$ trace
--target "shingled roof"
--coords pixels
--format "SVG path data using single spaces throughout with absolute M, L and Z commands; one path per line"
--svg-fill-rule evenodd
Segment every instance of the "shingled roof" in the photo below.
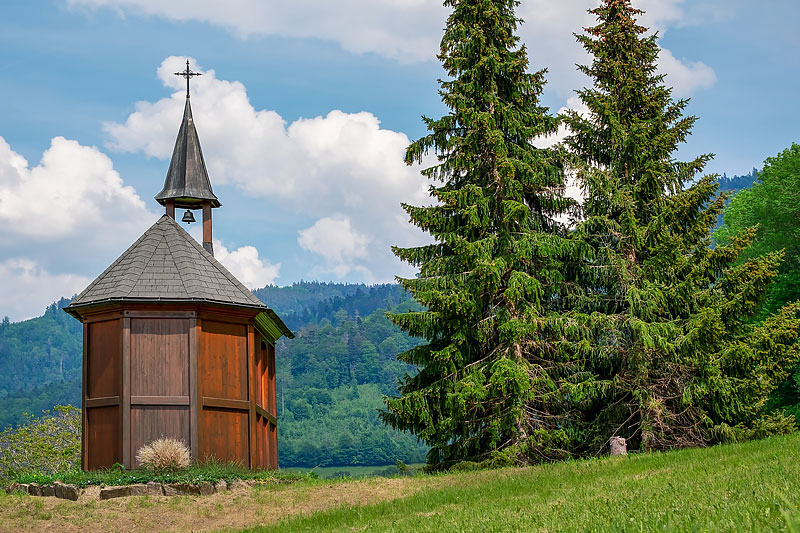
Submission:
M 204 302 L 264 310 L 273 319 L 285 335 L 293 337 L 291 332 L 276 315 L 194 239 L 171 217 L 164 215 L 83 291 L 65 310 L 74 316 L 80 308 L 108 302 L 121 301 L 152 302 Z

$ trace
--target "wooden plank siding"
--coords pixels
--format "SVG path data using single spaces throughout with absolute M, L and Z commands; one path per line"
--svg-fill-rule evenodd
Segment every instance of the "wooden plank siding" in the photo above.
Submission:
M 198 345 L 198 393 L 201 399 L 200 411 L 198 415 L 198 431 L 202 435 L 198 448 L 198 460 L 213 457 L 221 461 L 241 461 L 246 467 L 251 467 L 250 446 L 250 400 L 248 370 L 248 327 L 246 323 L 223 322 L 204 318 L 201 323 Z
M 184 303 L 105 305 L 83 316 L 84 339 L 82 397 L 82 467 L 88 470 L 109 467 L 118 462 L 131 469 L 137 466 L 135 456 L 141 446 L 160 437 L 178 438 L 188 444 L 195 461 L 213 457 L 221 461 L 236 461 L 249 468 L 277 468 L 277 402 L 275 386 L 275 352 L 273 334 L 254 318 L 255 311 Z
M 159 438 L 172 438 L 183 441 L 187 446 L 191 446 L 190 414 L 189 357 L 190 348 L 189 344 L 190 318 L 182 318 L 187 315 L 174 313 L 167 316 L 127 318 L 130 322 L 130 371 L 129 464 L 137 467 L 136 454 L 143 445 Z
M 84 407 L 84 467 L 90 470 L 107 467 L 122 461 L 122 427 L 120 397 L 122 393 L 122 319 L 117 318 L 110 320 L 93 322 L 86 325 L 85 352 L 85 382 L 83 403 Z

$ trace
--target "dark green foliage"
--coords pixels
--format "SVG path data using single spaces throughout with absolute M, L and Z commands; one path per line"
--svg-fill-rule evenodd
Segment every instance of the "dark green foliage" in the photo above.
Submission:
M 0 432 L 0 483 L 20 476 L 38 474 L 50 474 L 61 471 L 71 471 L 79 468 L 80 458 L 80 435 L 81 421 L 80 410 L 72 406 L 56 406 L 52 413 L 46 412 L 39 418 L 30 418 L 23 424 L 16 428 Z
M 281 317 L 290 329 L 327 318 L 332 321 L 334 313 L 343 309 L 350 315 L 358 314 L 365 316 L 380 308 L 390 307 L 407 299 L 408 295 L 403 288 L 395 284 L 388 284 L 368 286 L 361 284 L 347 284 L 312 282 L 299 282 L 286 287 L 269 286 L 254 291 L 255 296 L 268 303 Z
M 408 462 L 421 462 L 427 450 L 412 436 L 388 428 L 378 421 L 376 409 L 380 406 L 382 394 L 395 394 L 397 379 L 411 368 L 396 359 L 397 354 L 414 346 L 416 342 L 400 331 L 386 318 L 387 306 L 363 317 L 348 314 L 344 309 L 351 305 L 347 302 L 335 313 L 332 321 L 326 318 L 302 327 L 292 341 L 282 340 L 278 347 L 279 458 L 282 466 L 314 466 L 375 465 L 390 464 L 399 459 Z M 394 296 L 405 298 L 391 310 L 398 311 L 420 308 L 404 291 Z M 361 298 L 354 295 L 345 299 Z
M 756 237 L 752 245 L 742 253 L 739 262 L 781 252 L 785 255 L 777 277 L 770 289 L 759 318 L 763 319 L 787 304 L 800 300 L 800 145 L 794 144 L 773 158 L 768 158 L 763 169 L 758 175 L 758 180 L 751 188 L 742 190 L 733 197 L 724 214 L 724 225 L 713 235 L 719 244 L 727 244 L 750 228 L 757 227 Z M 773 407 L 779 407 L 794 415 L 800 424 L 800 360 L 787 379 L 779 388 L 771 402 Z
M 732 196 L 742 190 L 752 187 L 758 178 L 758 171 L 754 168 L 750 173 L 742 176 L 737 176 L 729 177 L 725 174 L 717 179 L 719 186 L 718 192 L 726 194 L 726 209 L 729 204 Z M 723 211 L 717 218 L 717 229 L 723 225 Z
M 684 163 L 673 156 L 689 134 L 697 118 L 682 116 L 688 101 L 674 100 L 657 71 L 658 39 L 635 22 L 641 11 L 632 8 L 630 0 L 605 0 L 594 11 L 599 23 L 578 38 L 593 58 L 592 65 L 580 68 L 593 80 L 593 87 L 577 92 L 590 112 L 586 118 L 571 112 L 566 119 L 573 133 L 567 143 L 579 160 L 578 176 L 586 197 L 576 238 L 593 245 L 594 256 L 577 280 L 584 293 L 575 299 L 575 343 L 585 342 L 587 347 L 572 382 L 562 388 L 571 395 L 581 395 L 576 451 L 588 454 L 598 453 L 613 434 L 628 438 L 634 447 L 652 449 L 704 445 L 712 442 L 744 439 L 794 430 L 791 421 L 779 415 L 766 415 L 765 403 L 770 393 L 785 379 L 790 363 L 797 359 L 798 307 L 788 307 L 757 326 L 751 323 L 782 260 L 779 252 L 736 263 L 755 237 L 755 231 L 743 231 L 724 246 L 711 247 L 710 235 L 726 198 L 717 196 L 715 176 L 697 177 L 711 156 L 706 154 Z
M 25 422 L 24 413 L 36 415 L 59 404 L 80 405 L 80 388 L 82 347 L 80 323 L 61 310 L 71 300 L 63 299 L 48 306 L 42 317 L 16 323 L 5 320 L 0 325 L 0 411 L 0 428 Z
M 750 247 L 743 252 L 739 262 L 783 251 L 784 255 L 776 281 L 772 286 L 764 310 L 765 314 L 772 313 L 788 303 L 800 300 L 800 167 L 800 145 L 794 144 L 778 155 L 767 159 L 756 183 L 750 188 L 739 191 L 732 199 L 724 214 L 724 224 L 713 236 L 719 244 L 727 244 L 752 227 L 758 227 L 755 239 Z
M 417 278 L 399 280 L 426 310 L 393 315 L 394 322 L 426 343 L 402 354 L 399 359 L 420 368 L 402 380 L 399 397 L 387 398 L 383 419 L 391 426 L 412 432 L 433 447 L 427 459 L 431 465 L 444 466 L 461 460 L 496 461 L 507 455 L 529 456 L 546 450 L 556 456 L 562 431 L 547 418 L 560 408 L 548 401 L 551 380 L 564 366 L 552 356 L 558 350 L 553 342 L 563 324 L 559 311 L 568 290 L 563 282 L 566 260 L 577 253 L 577 246 L 565 237 L 566 229 L 555 219 L 566 214 L 574 203 L 563 195 L 565 180 L 560 153 L 549 149 L 537 149 L 532 143 L 537 137 L 555 132 L 559 123 L 538 101 L 545 83 L 543 71 L 528 73 L 527 51 L 516 36 L 515 0 L 446 0 L 445 5 L 452 8 L 441 43 L 440 58 L 449 79 L 440 82 L 440 93 L 449 113 L 439 119 L 424 118 L 429 134 L 408 146 L 406 163 L 421 162 L 426 153 L 436 152 L 439 162 L 422 173 L 436 184 L 429 189 L 437 204 L 429 207 L 404 206 L 413 223 L 433 236 L 433 244 L 415 248 L 394 248 L 396 256 L 420 269 Z

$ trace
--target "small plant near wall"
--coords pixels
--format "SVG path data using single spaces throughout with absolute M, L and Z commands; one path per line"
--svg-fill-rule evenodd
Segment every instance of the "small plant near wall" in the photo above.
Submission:
M 165 438 L 161 438 L 141 447 L 137 453 L 137 460 L 140 466 L 151 470 L 156 473 L 171 473 L 186 469 L 190 466 L 191 462 L 190 452 L 185 443 L 177 439 Z

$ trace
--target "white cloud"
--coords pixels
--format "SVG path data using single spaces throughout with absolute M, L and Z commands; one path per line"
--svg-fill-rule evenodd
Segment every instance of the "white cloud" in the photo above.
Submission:
M 325 258 L 330 271 L 341 277 L 345 276 L 352 269 L 355 262 L 366 257 L 369 238 L 352 227 L 350 218 L 346 216 L 324 217 L 317 221 L 314 225 L 299 232 L 298 243 L 302 248 L 320 255 Z
M 289 125 L 276 111 L 253 109 L 243 84 L 217 79 L 212 69 L 194 82 L 192 90 L 193 113 L 213 184 L 232 184 L 251 196 L 262 197 L 319 221 L 318 232 L 346 216 L 353 234 L 363 236 L 357 247 L 367 251 L 357 254 L 343 250 L 340 256 L 317 244 L 308 248 L 326 262 L 325 268 L 336 273 L 357 271 L 376 281 L 389 281 L 397 271 L 409 274 L 391 254 L 390 246 L 421 244 L 423 235 L 408 223 L 399 203 L 425 204 L 429 202 L 426 180 L 419 174 L 419 166 L 405 166 L 403 155 L 409 140 L 405 134 L 381 128 L 379 119 L 368 112 L 350 113 L 334 110 L 324 116 L 299 119 Z M 157 71 L 166 86 L 176 91 L 169 97 L 155 102 L 139 102 L 124 124 L 110 123 L 105 126 L 111 148 L 167 159 L 170 155 L 185 100 L 181 80 L 170 73 L 180 69 L 185 57 L 168 57 Z
M 273 284 L 279 276 L 281 263 L 274 264 L 265 258 L 261 257 L 257 247 L 246 244 L 230 251 L 223 241 L 213 238 L 214 257 L 220 262 L 240 281 L 246 286 L 251 289 L 261 288 L 269 284 Z M 193 226 L 189 226 L 186 230 L 198 243 L 202 243 L 202 225 L 198 224 Z
M 158 217 L 146 209 L 145 204 L 131 187 L 124 184 L 109 158 L 94 147 L 88 147 L 62 137 L 54 137 L 38 165 L 32 166 L 0 136 L 0 224 L 3 229 L 0 235 L 0 313 L 21 319 L 40 314 L 48 304 L 63 296 L 67 297 L 82 290 L 91 279 L 82 275 L 88 272 L 98 274 L 131 244 Z
M 659 57 L 659 72 L 667 75 L 665 83 L 672 87 L 676 96 L 681 97 L 694 93 L 696 90 L 709 88 L 715 85 L 717 81 L 716 73 L 711 67 L 700 61 L 694 62 L 687 60 L 679 60 L 675 58 L 670 50 L 662 48 Z
M 446 13 L 440 0 L 345 0 L 329 1 L 295 0 L 288 2 L 281 0 L 230 0 L 223 2 L 210 0 L 68 0 L 68 5 L 77 6 L 118 8 L 125 12 L 154 15 L 177 21 L 199 21 L 223 27 L 242 38 L 257 35 L 273 35 L 302 38 L 324 39 L 336 42 L 346 50 L 357 53 L 377 53 L 396 60 L 413 62 L 430 58 L 437 48 Z
M 68 5 L 92 8 L 108 7 L 124 12 L 159 16 L 170 20 L 181 21 L 194 20 L 224 27 L 243 38 L 254 35 L 272 35 L 330 40 L 355 53 L 373 53 L 404 62 L 435 60 L 448 12 L 439 0 L 340 0 L 333 2 L 306 0 L 287 2 L 279 0 L 233 0 L 223 3 L 207 0 L 68 0 Z M 575 63 L 586 64 L 588 57 L 573 35 L 594 24 L 594 17 L 587 12 L 598 5 L 598 0 L 571 0 L 567 2 L 556 2 L 552 0 L 522 0 L 516 14 L 526 21 L 518 30 L 522 40 L 528 47 L 532 68 L 548 67 L 550 87 L 566 99 L 574 89 L 582 87 L 586 80 L 574 67 Z M 684 26 L 710 17 L 698 17 L 698 1 L 689 3 L 684 0 L 638 0 L 633 3 L 646 11 L 641 23 L 664 34 L 669 27 Z M 677 77 L 680 88 L 679 96 L 688 96 L 692 90 L 706 87 L 708 78 L 705 68 L 699 71 L 706 81 L 700 84 L 684 83 L 683 71 L 675 63 L 682 63 L 670 55 L 662 60 L 662 70 Z M 691 72 L 698 71 L 697 63 L 689 59 L 683 66 Z
M 113 168 L 111 160 L 96 148 L 83 146 L 77 142 L 60 137 L 53 138 L 50 146 L 44 153 L 39 165 L 29 169 L 27 160 L 12 150 L 4 139 L 0 136 L 0 222 L 4 229 L 0 242 L 20 236 L 46 241 L 72 236 L 82 232 L 95 234 L 99 231 L 102 237 L 123 234 L 135 234 L 150 216 L 143 202 L 132 187 L 124 185 L 120 176 Z M 93 239 L 90 234 L 84 238 Z
M 43 313 L 46 306 L 62 296 L 68 297 L 83 290 L 91 282 L 90 278 L 75 274 L 51 274 L 34 260 L 23 258 L 13 258 L 0 262 L 0 301 L 2 305 L 0 312 L 3 316 L 8 316 L 13 321 L 24 320 Z
M 214 255 L 230 272 L 246 286 L 251 289 L 260 288 L 273 283 L 279 275 L 280 265 L 270 263 L 261 258 L 257 249 L 252 246 L 242 246 L 230 252 L 220 240 L 214 240 Z

